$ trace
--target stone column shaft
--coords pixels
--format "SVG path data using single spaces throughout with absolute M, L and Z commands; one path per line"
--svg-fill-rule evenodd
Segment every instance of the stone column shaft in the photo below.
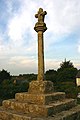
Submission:
M 36 79 L 40 80 L 44 80 L 44 48 L 43 35 L 43 31 L 38 31 L 38 78 Z
M 35 25 L 34 29 L 38 34 L 38 75 L 37 80 L 39 81 L 43 81 L 44 79 L 44 47 L 43 34 L 47 29 L 46 24 L 44 22 L 45 15 L 48 13 L 45 11 L 44 12 L 42 8 L 39 8 L 39 10 L 37 14 L 35 14 L 35 17 L 38 18 L 38 21 Z

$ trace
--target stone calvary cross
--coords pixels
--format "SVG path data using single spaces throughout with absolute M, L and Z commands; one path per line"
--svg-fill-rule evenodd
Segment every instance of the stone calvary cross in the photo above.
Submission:
M 37 14 L 35 14 L 35 17 L 38 18 L 38 21 L 35 25 L 34 29 L 38 34 L 38 73 L 37 80 L 34 80 L 30 82 L 28 92 L 31 94 L 39 94 L 50 93 L 54 90 L 53 85 L 54 84 L 50 81 L 48 81 L 44 80 L 44 45 L 43 34 L 47 29 L 46 24 L 44 22 L 45 15 L 48 13 L 45 11 L 44 12 L 42 8 L 39 8 L 39 12 L 38 10 Z
M 45 11 L 44 12 L 42 8 L 39 8 L 39 10 L 37 14 L 35 14 L 35 17 L 38 18 L 38 21 L 35 25 L 34 29 L 38 34 L 38 76 L 37 80 L 42 81 L 44 80 L 44 47 L 43 34 L 47 29 L 46 24 L 44 22 L 45 15 L 48 13 Z
M 44 22 L 44 18 L 47 13 L 41 8 L 40 8 L 38 12 L 39 13 L 34 16 L 37 18 L 38 18 L 38 22 L 36 24 L 34 28 L 35 30 L 38 34 L 38 79 L 36 80 L 34 80 L 29 83 L 29 87 L 28 92 L 16 93 L 15 95 L 15 99 L 4 100 L 2 103 L 2 105 L 0 108 L 0 120 L 65 120 L 80 120 L 80 105 L 77 105 L 77 103 L 76 99 L 69 99 L 64 96 L 66 96 L 64 92 L 55 92 L 54 89 L 53 82 L 44 80 L 44 52 L 43 37 L 43 33 L 47 30 L 46 25 Z

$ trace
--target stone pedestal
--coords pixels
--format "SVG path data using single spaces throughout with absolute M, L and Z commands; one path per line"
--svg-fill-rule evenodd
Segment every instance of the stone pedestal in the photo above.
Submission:
M 40 81 L 36 80 L 38 81 L 33 81 L 30 83 L 28 92 L 32 94 L 39 94 L 52 93 L 54 90 L 53 83 L 50 81 Z

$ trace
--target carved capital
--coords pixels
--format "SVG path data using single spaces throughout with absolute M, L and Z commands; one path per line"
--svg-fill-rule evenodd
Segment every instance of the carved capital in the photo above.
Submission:
M 44 23 L 38 23 L 38 21 L 35 25 L 34 30 L 37 32 L 41 31 L 44 32 L 47 30 L 46 24 Z

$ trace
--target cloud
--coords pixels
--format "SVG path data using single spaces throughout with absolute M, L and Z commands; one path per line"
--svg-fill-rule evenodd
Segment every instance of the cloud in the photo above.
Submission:
M 52 69 L 56 69 L 56 71 L 59 66 L 61 62 L 60 60 L 54 59 L 46 59 L 45 61 L 46 65 L 45 66 L 46 70 Z
M 4 55 L 5 51 L 5 44 L 3 40 L 3 38 L 0 34 L 0 55 L 1 57 L 0 58 Z
M 30 8 L 28 4 L 28 2 L 27 2 L 24 0 L 24 1 L 20 3 L 22 4 L 18 13 L 17 10 L 15 14 L 14 13 L 11 19 L 9 20 L 8 25 L 8 36 L 11 37 L 9 38 L 15 42 L 16 41 L 20 42 L 19 43 L 19 44 L 23 44 L 21 43 L 25 40 L 23 39 L 25 34 L 28 32 L 34 31 L 33 28 L 34 26 L 32 20 L 33 12 L 31 11 L 33 9 L 33 5 L 35 7 L 34 5 L 36 4 L 31 5 L 33 4 L 30 4 L 31 7 L 31 9 Z M 29 1 L 29 3 L 32 3 L 30 1 Z M 32 33 L 31 34 L 32 36 Z
M 33 72 L 36 73 L 37 73 L 38 66 L 37 59 L 34 58 L 34 56 L 30 57 L 25 57 L 27 56 L 23 57 L 25 56 L 16 56 L 12 57 L 8 63 L 8 69 L 13 68 L 13 71 L 15 68 L 15 73 L 14 71 L 15 75 L 17 72 L 17 74 L 22 73 L 26 73 L 24 72 L 31 73 L 32 72 L 33 74 Z M 59 66 L 61 61 L 59 61 L 55 59 L 54 60 L 52 59 L 46 59 L 45 62 L 46 63 L 45 67 L 45 71 L 49 69 L 57 69 Z M 17 70 L 18 68 L 18 72 Z
M 66 2 L 63 0 L 59 0 L 55 1 L 51 2 L 53 3 L 49 3 L 52 5 L 49 5 L 48 9 L 49 15 L 49 20 L 48 18 L 49 27 L 48 25 L 49 30 L 55 34 L 60 35 L 70 34 L 73 30 L 74 32 L 75 27 L 79 27 L 78 26 L 80 22 L 80 11 L 79 13 L 80 9 L 80 1 L 78 0 L 74 1 L 76 0 L 67 0 Z M 51 10 L 50 8 L 51 6 Z
M 77 49 L 78 49 L 78 53 L 80 53 L 80 44 L 78 44 Z
M 8 69 L 13 69 L 14 73 L 12 71 L 12 74 L 16 74 L 25 73 L 35 73 L 33 72 L 37 73 L 37 62 L 35 58 L 34 59 L 34 55 L 33 57 L 19 56 L 15 56 L 11 58 L 8 62 Z M 15 68 L 15 72 L 14 70 Z
M 35 57 L 31 57 L 29 58 L 25 56 L 15 56 L 11 58 L 9 62 L 9 64 L 13 64 L 12 63 L 20 65 L 27 65 L 28 64 L 29 66 L 31 61 L 33 64 L 34 58 Z
M 80 19 L 80 1 L 78 0 L 75 1 L 75 0 L 72 1 L 68 0 L 66 2 L 63 0 L 58 0 L 56 1 L 52 0 L 49 2 L 48 0 L 44 1 L 40 0 L 39 2 L 31 0 L 26 1 L 26 0 L 23 1 L 19 0 L 18 0 L 20 3 L 20 7 L 17 13 L 17 10 L 15 14 L 14 12 L 12 17 L 11 15 L 11 19 L 8 22 L 8 35 L 11 40 L 12 42 L 13 40 L 13 44 L 16 44 L 17 42 L 17 46 L 21 46 L 23 45 L 25 40 L 24 37 L 25 34 L 29 33 L 32 38 L 31 37 L 31 42 L 35 42 L 34 41 L 36 38 L 36 33 L 33 28 L 37 20 L 34 16 L 34 15 L 37 11 L 39 7 L 43 7 L 47 12 L 48 14 L 46 16 L 45 22 L 46 22 L 48 29 L 46 33 L 45 34 L 45 39 L 46 45 L 47 46 L 51 46 L 49 45 L 59 40 L 58 39 L 58 38 L 63 36 L 67 36 L 71 33 L 74 32 L 77 27 L 79 27 Z M 46 38 L 48 38 L 50 37 L 49 42 Z M 30 7 L 29 5 L 30 3 Z

